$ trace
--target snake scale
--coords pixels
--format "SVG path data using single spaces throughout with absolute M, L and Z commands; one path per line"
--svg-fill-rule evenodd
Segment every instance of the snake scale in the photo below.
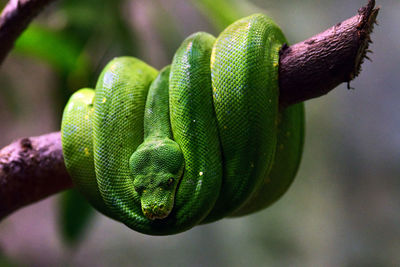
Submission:
M 302 102 L 279 111 L 278 65 L 280 48 L 286 41 L 281 31 L 271 19 L 261 14 L 255 14 L 237 21 L 224 30 L 217 38 L 203 32 L 192 34 L 179 47 L 171 64 L 160 71 L 133 57 L 118 57 L 109 62 L 100 75 L 95 90 L 84 88 L 73 94 L 65 107 L 62 123 L 62 141 L 65 164 L 75 184 L 93 206 L 104 214 L 125 224 L 129 227 L 142 233 L 154 235 L 167 235 L 182 232 L 200 224 L 212 222 L 226 217 L 241 216 L 261 210 L 273 203 L 288 189 L 296 174 L 302 154 L 304 134 L 304 108 Z

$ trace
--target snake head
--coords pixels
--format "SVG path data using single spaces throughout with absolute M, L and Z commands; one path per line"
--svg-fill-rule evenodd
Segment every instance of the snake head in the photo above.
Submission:
M 145 140 L 132 155 L 130 159 L 130 167 L 133 180 L 133 186 L 140 198 L 142 211 L 145 216 L 152 220 L 165 218 L 169 215 L 173 208 L 176 191 L 184 169 L 184 158 L 178 144 L 169 139 L 159 139 L 157 140 Z

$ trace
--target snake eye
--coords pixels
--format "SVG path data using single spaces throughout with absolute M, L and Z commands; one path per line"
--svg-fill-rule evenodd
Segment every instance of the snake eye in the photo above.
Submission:
M 140 186 L 142 185 L 138 186 L 134 186 L 135 191 L 139 194 L 141 194 L 144 190 L 145 189 L 144 186 Z
M 167 182 L 167 185 L 170 186 L 173 184 L 174 180 L 174 178 L 169 178 Z

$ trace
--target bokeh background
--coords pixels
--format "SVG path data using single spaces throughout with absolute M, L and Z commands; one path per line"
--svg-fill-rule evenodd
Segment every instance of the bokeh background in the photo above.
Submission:
M 371 62 L 367 61 L 363 64 L 361 74 L 350 84 L 355 90 L 347 90 L 346 85 L 341 85 L 326 96 L 306 102 L 307 123 L 304 154 L 297 178 L 285 196 L 267 210 L 239 219 L 226 219 L 173 236 L 155 237 L 142 235 L 96 212 L 88 217 L 77 215 L 85 226 L 65 232 L 66 203 L 73 197 L 73 193 L 56 195 L 17 211 L 0 223 L 0 265 L 25 266 L 247 266 L 400 266 L 400 260 L 400 74 L 400 0 L 382 0 L 377 2 L 381 9 L 373 35 Z M 177 46 L 190 34 L 197 31 L 206 31 L 217 35 L 226 24 L 240 17 L 256 12 L 263 12 L 271 16 L 282 28 L 290 43 L 299 42 L 353 15 L 368 1 L 322 0 L 289 1 L 183 0 L 60 0 L 45 10 L 19 39 L 13 52 L 2 65 L 0 71 L 0 148 L 21 137 L 38 135 L 59 130 L 63 106 L 71 93 L 81 87 L 93 87 L 102 68 L 112 57 L 123 55 L 137 56 L 159 69 L 169 63 Z M 7 1 L 0 0 L 0 9 Z M 79 208 L 86 206 L 77 201 Z

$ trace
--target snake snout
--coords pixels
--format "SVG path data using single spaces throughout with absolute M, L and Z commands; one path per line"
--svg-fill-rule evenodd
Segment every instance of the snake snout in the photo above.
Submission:
M 154 205 L 144 206 L 142 209 L 143 212 L 145 216 L 151 220 L 159 219 L 163 219 L 167 217 L 168 216 L 170 212 L 169 211 L 164 204 L 159 204 L 161 205 Z

